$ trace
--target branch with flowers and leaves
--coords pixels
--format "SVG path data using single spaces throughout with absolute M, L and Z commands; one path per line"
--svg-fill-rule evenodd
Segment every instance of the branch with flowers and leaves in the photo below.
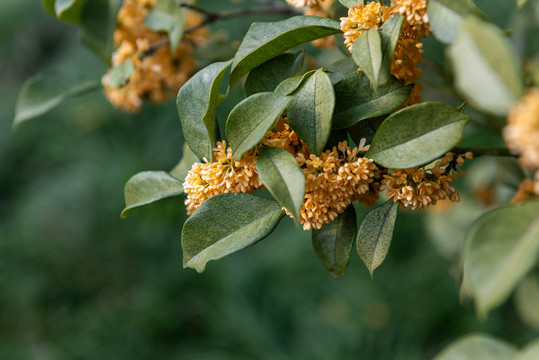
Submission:
M 478 312 L 483 316 L 506 299 L 539 262 L 539 52 L 522 46 L 532 44 L 533 34 L 520 32 L 520 50 L 516 52 L 507 31 L 496 26 L 471 0 L 397 0 L 388 1 L 318 0 L 257 1 L 243 9 L 221 12 L 200 8 L 197 3 L 168 0 L 133 0 L 65 1 L 43 0 L 45 8 L 61 20 L 79 23 L 82 40 L 112 65 L 101 81 L 109 102 L 123 111 L 138 112 L 144 102 L 161 103 L 177 95 L 177 108 L 186 145 L 180 163 L 170 171 L 144 171 L 133 176 L 126 184 L 124 218 L 131 209 L 170 197 L 183 197 L 189 217 L 182 229 L 183 265 L 203 272 L 207 263 L 252 245 L 268 236 L 284 217 L 290 217 L 302 231 L 311 231 L 313 248 L 327 270 L 337 278 L 344 276 L 354 247 L 372 275 L 383 262 L 389 250 L 399 211 L 442 210 L 462 198 L 453 183 L 465 175 L 463 165 L 475 158 L 504 158 L 512 164 L 498 169 L 498 177 L 514 176 L 519 184 L 509 198 L 497 199 L 492 187 L 478 198 L 486 206 L 467 231 L 460 256 L 461 293 L 474 299 Z M 17 106 L 15 125 L 41 114 L 68 98 L 96 88 L 95 83 L 61 83 L 43 76 L 29 80 L 21 92 Z M 287 17 L 281 21 L 252 23 L 238 47 L 229 46 L 234 53 L 224 60 L 216 56 L 200 70 L 195 54 L 198 49 L 216 47 L 209 24 L 239 17 L 263 14 Z M 244 99 L 236 103 L 223 120 L 217 116 L 220 103 L 238 86 L 244 88 Z M 518 0 L 523 24 L 533 24 L 539 4 Z M 443 58 L 438 64 L 423 59 L 425 40 L 435 44 Z M 487 146 L 477 146 L 473 135 L 485 128 L 500 139 Z M 313 51 L 332 54 L 333 62 L 320 66 Z M 452 94 L 452 104 L 439 101 L 438 92 Z M 369 208 L 367 215 L 358 219 L 358 208 Z

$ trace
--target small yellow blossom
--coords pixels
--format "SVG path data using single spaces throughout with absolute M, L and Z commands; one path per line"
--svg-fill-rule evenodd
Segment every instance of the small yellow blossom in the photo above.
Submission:
M 396 201 L 400 201 L 404 207 L 409 207 L 413 210 L 423 208 L 434 205 L 440 200 L 447 199 L 453 202 L 458 202 L 460 199 L 457 192 L 451 183 L 457 179 L 456 166 L 463 163 L 465 158 L 470 160 L 473 156 L 470 152 L 456 157 L 453 153 L 449 152 L 431 168 L 427 169 L 420 168 L 400 169 L 391 169 L 389 174 L 383 175 L 384 179 L 381 182 L 381 190 L 386 190 L 386 196 Z
M 202 28 L 184 36 L 186 41 L 180 43 L 175 54 L 171 53 L 170 45 L 156 47 L 154 51 L 150 52 L 151 46 L 166 41 L 166 34 L 154 31 L 144 25 L 144 19 L 149 13 L 155 4 L 155 0 L 125 0 L 117 16 L 117 27 L 114 33 L 115 44 L 119 46 L 113 56 L 113 65 L 118 66 L 128 59 L 133 62 L 134 70 L 128 82 L 122 86 L 114 87 L 109 86 L 109 74 L 105 75 L 102 80 L 108 99 L 117 107 L 127 112 L 138 112 L 144 100 L 154 103 L 159 103 L 167 100 L 174 96 L 182 85 L 186 82 L 196 69 L 196 63 L 191 54 L 194 48 L 194 44 L 206 41 L 208 34 L 207 30 Z M 186 13 L 185 27 L 188 28 L 202 21 L 202 17 L 195 13 Z
M 507 126 L 503 129 L 503 134 L 505 141 L 510 149 L 514 152 L 520 155 L 519 160 L 522 164 L 531 169 L 539 169 L 539 88 L 530 88 L 523 100 L 512 108 L 507 119 Z

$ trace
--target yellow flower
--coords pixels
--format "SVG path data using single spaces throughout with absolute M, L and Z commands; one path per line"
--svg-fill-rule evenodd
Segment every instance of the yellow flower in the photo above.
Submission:
M 539 169 L 539 88 L 530 88 L 523 100 L 512 108 L 507 119 L 507 126 L 503 129 L 503 134 L 505 141 L 510 149 L 514 152 L 520 155 L 519 160 L 522 164 L 531 169 Z

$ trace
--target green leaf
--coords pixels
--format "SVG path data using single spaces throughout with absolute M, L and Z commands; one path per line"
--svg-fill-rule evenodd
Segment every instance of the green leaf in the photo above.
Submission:
M 298 135 L 305 143 L 311 152 L 319 156 L 325 146 L 330 134 L 332 125 L 332 117 L 335 106 L 335 97 L 332 85 L 328 75 L 320 68 L 294 93 L 294 98 L 287 111 L 287 115 L 290 126 L 295 130 Z
M 437 39 L 446 44 L 453 42 L 460 28 L 465 16 L 472 13 L 471 9 L 469 8 L 467 0 L 431 0 L 428 5 L 427 12 L 432 30 Z
M 68 99 L 77 96 L 99 89 L 101 86 L 100 82 L 92 81 L 76 81 L 65 74 L 55 73 L 40 73 L 26 80 L 19 94 L 15 109 L 15 116 L 13 124 L 14 127 L 25 121 L 39 116 L 44 114 Z
M 375 269 L 379 267 L 384 261 L 390 246 L 398 213 L 399 203 L 389 199 L 388 201 L 370 211 L 364 219 L 358 231 L 356 243 L 357 251 L 359 255 L 369 271 L 372 277 Z
M 354 61 L 351 56 L 346 57 L 346 58 L 338 60 L 330 65 L 328 70 L 330 71 L 328 74 L 333 84 L 335 84 L 343 79 L 347 76 L 352 73 L 358 72 L 358 68 L 356 63 Z
M 299 74 L 302 68 L 304 60 L 305 51 L 300 51 L 296 53 L 284 53 L 266 62 L 250 71 L 244 86 L 245 93 L 247 97 L 253 94 L 261 92 L 273 92 L 282 81 Z
M 114 47 L 113 38 L 113 34 L 116 24 L 116 16 L 121 4 L 121 0 L 89 0 L 84 2 L 81 13 L 80 30 L 79 34 L 82 42 L 107 63 L 111 63 L 111 57 Z
M 270 234 L 277 225 L 284 214 L 281 206 L 273 200 L 242 193 L 226 193 L 213 196 L 203 202 L 185 223 L 182 232 L 183 265 L 194 269 L 200 273 L 204 271 L 207 263 L 212 260 L 216 260 L 254 244 Z
M 535 360 L 539 359 L 539 340 L 535 340 L 535 341 L 525 346 L 512 360 Z
M 172 53 L 175 54 L 179 44 L 183 35 L 185 20 L 184 10 L 178 6 L 176 0 L 158 0 L 155 6 L 152 10 L 146 17 L 144 20 L 144 24 L 151 29 L 157 31 L 164 31 L 168 32 L 169 41 Z
M 433 360 L 476 360 L 480 359 L 499 360 L 511 360 L 517 352 L 516 347 L 506 342 L 484 334 L 472 334 L 461 338 L 447 346 L 441 353 L 436 356 Z
M 183 182 L 188 172 L 192 167 L 194 163 L 199 161 L 198 157 L 192 152 L 187 143 L 184 143 L 183 148 L 182 157 L 179 163 L 170 171 L 170 175 L 179 180 Z
M 448 47 L 448 54 L 454 69 L 455 77 L 455 87 L 471 105 L 483 111 L 494 115 L 505 116 L 513 105 L 523 94 L 523 85 L 520 73 L 519 63 L 509 42 L 503 31 L 493 25 L 481 21 L 473 17 L 467 17 L 462 24 L 460 31 L 452 44 Z
M 121 218 L 126 218 L 128 213 L 131 209 L 152 203 L 162 199 L 180 195 L 184 193 L 182 182 L 163 171 L 145 171 L 137 174 L 129 179 L 125 186 L 124 193 L 126 205 L 125 209 L 121 213 Z
M 280 83 L 274 91 L 276 93 L 285 96 L 290 95 L 296 91 L 300 86 L 316 72 L 316 70 L 312 70 L 302 75 L 299 75 L 286 79 Z
M 245 99 L 235 106 L 230 113 L 226 123 L 226 134 L 231 146 L 233 155 L 233 160 L 237 161 L 241 160 L 243 154 L 259 143 L 267 132 L 273 127 L 293 98 L 269 92 L 264 92 L 255 94 Z
M 385 22 L 380 28 L 379 35 L 380 35 L 382 55 L 382 62 L 378 79 L 378 86 L 383 85 L 387 83 L 391 77 L 390 73 L 393 56 L 400 34 L 403 22 L 404 22 L 404 16 L 397 13 Z
M 523 9 L 526 4 L 527 4 L 529 0 L 516 0 L 518 8 L 521 10 Z
M 68 22 L 73 23 L 79 23 L 81 18 L 81 13 L 83 4 L 86 0 L 56 0 L 54 3 L 54 10 L 56 15 L 58 19 Z
M 392 76 L 387 83 L 375 90 L 370 86 L 370 82 L 363 72 L 359 71 L 352 72 L 334 85 L 336 100 L 335 113 L 333 119 L 333 128 L 345 128 L 353 125 L 359 121 L 387 114 L 395 110 L 403 104 L 408 98 L 413 85 L 411 84 L 406 86 Z
M 423 102 L 403 109 L 389 116 L 382 124 L 374 136 L 370 149 L 365 155 L 384 167 L 400 169 L 409 168 L 426 164 L 438 158 L 454 147 L 461 141 L 465 126 L 470 117 L 441 102 Z
M 180 88 L 177 98 L 177 107 L 182 126 L 184 137 L 189 146 L 198 158 L 212 161 L 213 155 L 213 150 L 214 135 L 213 131 L 214 125 L 215 110 L 219 102 L 219 91 L 222 79 L 231 62 L 214 63 L 201 70 L 196 74 Z
M 364 31 L 354 43 L 352 47 L 352 56 L 354 60 L 361 68 L 365 74 L 369 79 L 372 86 L 375 90 L 378 88 L 379 82 L 379 76 L 381 71 L 383 55 L 381 38 L 377 29 L 373 27 L 366 31 Z
M 45 11 L 49 13 L 51 15 L 56 17 L 55 9 L 54 5 L 55 5 L 56 0 L 42 0 L 42 5 Z
M 235 84 L 246 73 L 270 59 L 280 54 L 285 51 L 313 40 L 335 34 L 341 32 L 339 22 L 335 20 L 311 16 L 295 16 L 283 21 L 262 23 L 253 23 L 244 38 L 237 52 L 233 62 L 230 80 L 231 85 Z
M 364 4 L 363 0 L 339 0 L 340 3 L 347 8 L 350 8 L 356 5 L 357 4 Z
M 120 87 L 126 85 L 129 81 L 130 78 L 134 71 L 134 63 L 129 59 L 127 59 L 119 65 L 113 67 L 109 74 L 109 86 L 114 87 Z
M 351 139 L 358 145 L 362 138 L 366 138 L 366 143 L 368 144 L 372 143 L 372 139 L 373 139 L 376 132 L 382 123 L 385 119 L 385 117 L 381 116 L 379 117 L 371 118 L 361 121 L 346 129 L 350 135 Z
M 300 210 L 304 200 L 305 192 L 305 176 L 299 166 L 293 155 L 287 151 L 279 148 L 271 147 L 262 147 L 256 165 L 259 177 L 262 182 L 274 198 L 281 206 L 286 208 L 293 216 L 297 226 L 299 227 Z
M 312 243 L 315 251 L 322 263 L 331 274 L 338 279 L 342 278 L 349 264 L 353 245 L 355 240 L 357 228 L 356 217 L 356 213 L 353 205 L 349 205 L 346 210 L 330 223 L 323 225 L 321 229 L 313 229 L 312 236 Z
M 471 227 L 465 240 L 465 244 L 462 256 L 463 262 L 463 277 L 475 301 L 476 307 L 480 315 L 485 316 L 490 310 L 503 302 L 515 288 L 521 279 L 536 263 L 539 253 L 539 201 L 529 201 L 521 205 L 513 205 L 501 207 L 488 212 L 477 220 Z
M 532 272 L 526 276 L 526 277 L 517 287 L 514 298 L 515 307 L 522 322 L 532 329 L 539 330 L 539 313 L 537 310 L 537 304 L 539 304 L 539 276 Z

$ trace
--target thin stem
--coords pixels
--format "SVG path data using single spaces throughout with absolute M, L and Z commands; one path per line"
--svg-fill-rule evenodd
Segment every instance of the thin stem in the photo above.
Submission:
M 487 156 L 510 157 L 518 157 L 518 155 L 511 153 L 509 149 L 505 148 L 485 147 L 480 147 L 474 148 L 471 147 L 467 148 L 455 148 L 450 150 L 456 154 L 463 154 L 467 152 L 473 152 L 474 157 L 481 156 Z

